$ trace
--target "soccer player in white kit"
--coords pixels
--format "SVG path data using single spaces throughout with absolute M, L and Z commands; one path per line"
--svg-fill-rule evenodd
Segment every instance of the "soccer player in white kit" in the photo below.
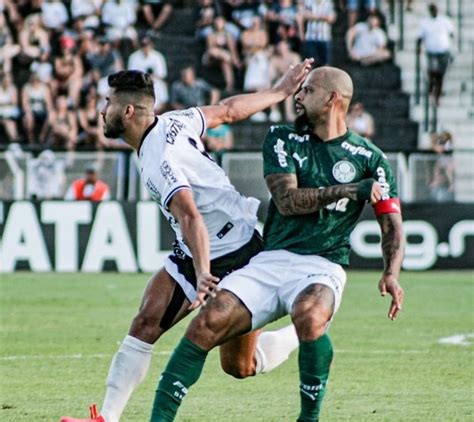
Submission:
M 118 422 L 131 395 L 144 378 L 150 365 L 153 345 L 163 333 L 203 303 L 207 295 L 213 295 L 217 284 L 222 277 L 246 265 L 252 256 L 262 250 L 262 240 L 256 229 L 258 200 L 240 195 L 231 184 L 223 171 L 205 151 L 200 138 L 208 128 L 242 120 L 283 100 L 297 90 L 311 68 L 312 60 L 308 59 L 289 70 L 273 88 L 261 92 L 234 96 L 224 100 L 218 105 L 170 112 L 156 117 L 153 112 L 154 96 L 152 79 L 147 74 L 136 71 L 122 71 L 109 76 L 110 92 L 102 112 L 105 136 L 113 138 L 121 137 L 138 152 L 141 168 L 141 177 L 152 199 L 157 202 L 177 235 L 173 253 L 165 260 L 164 266 L 151 279 L 145 291 L 139 311 L 111 364 L 107 380 L 107 389 L 100 415 L 92 405 L 90 419 L 61 418 L 61 422 Z M 238 379 L 269 371 L 285 361 L 298 344 L 293 325 L 291 325 L 274 332 L 254 332 L 232 340 L 221 346 L 221 364 L 224 371 Z

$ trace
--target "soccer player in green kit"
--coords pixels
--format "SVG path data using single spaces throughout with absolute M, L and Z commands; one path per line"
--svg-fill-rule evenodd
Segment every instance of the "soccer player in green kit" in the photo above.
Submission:
M 264 251 L 256 255 L 247 266 L 232 273 L 215 286 L 216 295 L 207 299 L 206 305 L 192 321 L 161 376 L 150 420 L 154 422 L 172 421 L 184 396 L 199 377 L 209 350 L 231 338 L 259 328 L 288 314 L 292 317 L 300 343 L 298 361 L 299 365 L 301 409 L 297 420 L 301 422 L 318 421 L 333 354 L 330 338 L 327 333 L 328 324 L 339 307 L 346 279 L 344 268 L 349 263 L 350 235 L 366 202 L 371 202 L 381 228 L 384 269 L 379 285 L 381 296 L 389 294 L 392 299 L 387 317 L 394 320 L 401 308 L 404 294 L 398 282 L 404 247 L 400 206 L 392 171 L 383 153 L 369 141 L 347 130 L 345 119 L 353 91 L 352 80 L 346 72 L 332 67 L 320 67 L 309 74 L 295 98 L 297 119 L 294 126 L 272 126 L 267 135 L 263 149 L 265 178 L 272 196 L 264 231 Z M 205 303 L 205 293 L 197 295 L 200 302 Z

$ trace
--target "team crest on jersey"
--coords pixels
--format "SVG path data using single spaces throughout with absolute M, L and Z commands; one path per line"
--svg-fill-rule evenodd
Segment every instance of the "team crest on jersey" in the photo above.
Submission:
M 341 183 L 348 183 L 355 179 L 356 174 L 356 170 L 353 164 L 347 161 L 339 161 L 333 166 L 332 173 L 335 180 Z

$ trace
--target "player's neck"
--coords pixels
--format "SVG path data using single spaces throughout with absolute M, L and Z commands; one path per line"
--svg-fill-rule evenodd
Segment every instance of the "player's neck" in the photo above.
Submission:
M 347 132 L 347 127 L 344 118 L 330 117 L 327 121 L 320 124 L 316 124 L 313 131 L 319 138 L 325 142 L 333 140 L 342 136 Z
M 134 149 L 138 150 L 142 140 L 143 136 L 148 128 L 153 124 L 157 116 L 153 115 L 154 116 L 146 116 L 142 119 L 137 120 L 135 124 L 129 125 L 124 134 L 124 140 Z

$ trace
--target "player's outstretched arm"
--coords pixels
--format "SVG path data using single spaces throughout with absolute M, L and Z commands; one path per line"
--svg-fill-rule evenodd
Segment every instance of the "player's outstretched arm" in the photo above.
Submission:
M 189 248 L 193 257 L 193 263 L 197 280 L 197 288 L 198 292 L 196 300 L 189 309 L 193 309 L 205 303 L 205 297 L 208 295 L 214 296 L 219 279 L 211 275 L 210 270 L 210 247 L 207 229 L 201 215 L 198 210 L 194 200 L 192 191 L 188 189 L 182 189 L 174 194 L 169 204 L 169 208 L 173 216 L 178 222 L 180 226 L 184 241 Z
M 336 185 L 322 188 L 298 188 L 297 174 L 289 173 L 268 174 L 265 179 L 273 200 L 279 212 L 285 216 L 308 214 L 315 212 L 336 201 L 343 198 L 347 198 L 358 201 L 368 201 L 375 202 L 381 199 L 381 189 L 379 184 L 372 178 L 363 180 L 357 183 L 345 184 Z
M 255 93 L 238 95 L 227 98 L 221 101 L 218 105 L 201 107 L 208 128 L 212 128 L 224 123 L 232 123 L 243 120 L 258 112 L 263 110 L 283 100 L 297 91 L 311 69 L 314 59 L 305 59 L 304 61 L 290 68 L 285 74 L 272 88 Z
M 388 213 L 377 216 L 377 220 L 381 228 L 382 238 L 382 249 L 384 261 L 384 271 L 382 277 L 379 282 L 379 289 L 382 296 L 384 296 L 388 293 L 392 298 L 391 304 L 389 309 L 388 316 L 393 321 L 401 309 L 404 297 L 404 292 L 398 282 L 399 276 L 404 254 L 404 244 L 405 244 L 403 231 L 401 214 L 397 213 Z

